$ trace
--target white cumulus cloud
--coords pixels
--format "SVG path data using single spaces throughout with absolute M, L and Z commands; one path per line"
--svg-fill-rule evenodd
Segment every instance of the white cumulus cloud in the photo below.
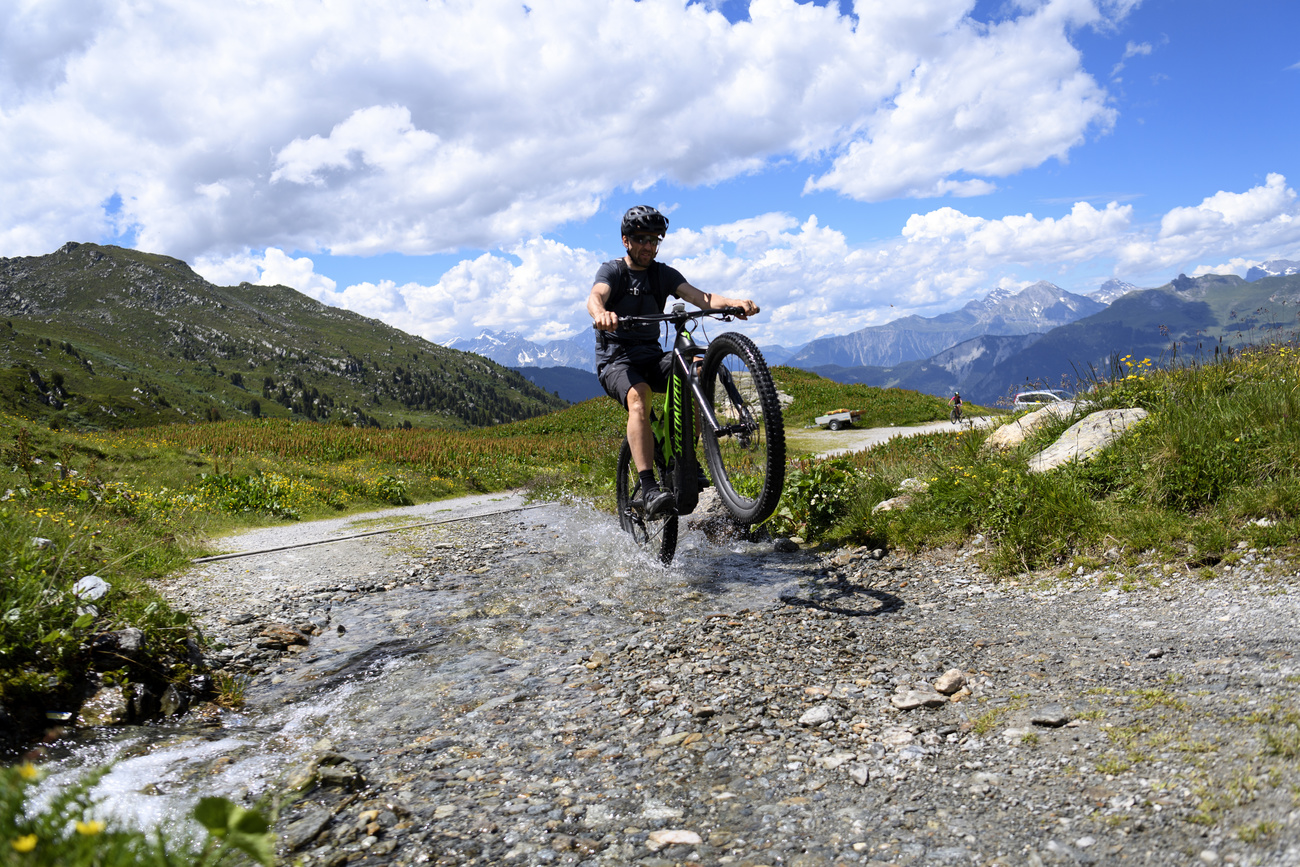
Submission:
M 1114 123 L 1115 111 L 1106 105 L 1106 94 L 1081 67 L 1081 55 L 1067 40 L 1067 27 L 1097 14 L 1090 4 L 1048 2 L 1022 18 L 984 26 L 963 18 L 952 21 L 949 26 L 901 31 L 912 40 L 897 41 L 898 31 L 870 15 L 864 15 L 858 31 L 878 27 L 898 54 L 914 51 L 912 69 L 887 102 L 866 107 L 858 130 L 843 143 L 830 171 L 808 182 L 806 190 L 830 189 L 867 201 L 903 196 L 978 195 L 994 190 L 992 181 L 967 176 L 1003 177 L 1055 158 L 1064 160 L 1069 149 L 1081 143 L 1090 129 L 1107 130 Z M 891 4 L 876 4 L 871 11 L 898 9 Z
M 257 285 L 286 285 L 321 301 L 332 301 L 337 284 L 332 278 L 315 273 L 313 261 L 307 257 L 291 257 L 278 248 L 268 248 L 258 255 L 248 251 L 225 257 L 201 257 L 192 264 L 194 271 L 215 285 L 234 285 L 245 282 Z
M 259 283 L 281 282 L 299 289 L 323 302 L 378 319 L 435 342 L 445 343 L 459 336 L 473 336 L 484 329 L 514 331 L 538 341 L 568 337 L 591 325 L 580 317 L 600 258 L 594 254 L 539 237 L 511 248 L 506 255 L 485 253 L 476 258 L 464 260 L 447 270 L 435 285 L 412 283 L 398 284 L 391 280 L 354 284 L 337 291 L 332 283 L 313 292 L 295 283 L 288 267 L 267 271 Z M 291 260 L 309 279 L 318 278 L 308 259 Z
M 1100 0 L 1054 0 L 1010 5 L 995 24 L 973 20 L 974 0 L 855 3 L 850 10 L 785 0 L 751 0 L 747 19 L 732 22 L 706 5 L 678 0 L 557 0 L 529 5 L 510 0 L 367 0 L 195 3 L 188 0 L 19 0 L 0 11 L 0 255 L 44 253 L 66 240 L 126 239 L 136 247 L 191 259 L 269 248 L 353 254 L 501 249 L 593 215 L 611 195 L 665 181 L 686 185 L 710 184 L 794 160 L 808 163 L 810 187 L 868 201 L 900 196 L 975 195 L 994 189 L 998 178 L 1058 158 L 1113 121 L 1105 93 L 1085 71 L 1068 35 L 1078 27 L 1114 24 L 1134 5 Z
M 1283 174 L 1270 173 L 1263 184 L 1241 193 L 1221 191 L 1204 199 L 1199 205 L 1174 208 L 1162 217 L 1157 235 L 1149 241 L 1126 249 L 1119 266 L 1136 270 L 1178 266 L 1186 262 L 1236 254 L 1241 257 L 1260 253 L 1265 258 L 1273 258 L 1288 250 L 1294 252 L 1300 245 L 1300 207 L 1295 190 L 1289 187 Z
M 826 334 L 842 334 L 911 314 L 934 316 L 1000 288 L 1015 289 L 1044 278 L 1074 292 L 1087 292 L 1101 282 L 1100 271 L 1138 285 L 1158 286 L 1179 273 L 1244 273 L 1252 265 L 1273 258 L 1300 258 L 1300 203 L 1282 175 L 1270 174 L 1263 184 L 1241 193 L 1221 191 L 1192 206 L 1174 208 L 1155 224 L 1137 224 L 1130 206 L 1112 202 L 1102 209 L 1081 201 L 1059 215 L 1010 215 L 997 219 L 972 216 L 950 206 L 912 215 L 892 239 L 857 246 L 813 215 L 800 219 L 786 213 L 769 213 L 724 224 L 671 230 L 659 254 L 699 288 L 758 301 L 763 313 L 744 327 L 756 340 L 796 345 Z M 276 249 L 200 263 L 195 269 L 214 282 L 286 283 L 329 304 L 342 306 L 438 342 L 473 336 L 485 329 L 515 332 L 537 341 L 574 336 L 590 329 L 584 303 L 603 255 L 537 237 L 500 254 L 488 253 L 456 263 L 434 284 L 360 283 L 339 290 L 315 270 L 309 257 L 291 258 Z

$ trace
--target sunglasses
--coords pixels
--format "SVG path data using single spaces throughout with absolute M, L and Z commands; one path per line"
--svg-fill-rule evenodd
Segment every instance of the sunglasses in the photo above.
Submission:
M 651 234 L 636 234 L 628 237 L 632 242 L 642 246 L 659 246 L 662 240 L 659 236 Z

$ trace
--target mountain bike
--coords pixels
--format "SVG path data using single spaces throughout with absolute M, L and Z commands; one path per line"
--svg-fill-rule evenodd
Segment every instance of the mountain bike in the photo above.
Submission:
M 955 424 L 959 423 L 961 422 L 963 415 L 962 405 L 955 405 L 950 412 L 950 421 Z
M 695 450 L 697 423 L 712 482 L 724 507 L 738 523 L 749 526 L 765 521 L 777 507 L 784 481 L 785 445 L 782 415 L 775 387 L 762 354 L 749 338 L 734 332 L 723 333 L 706 346 L 697 345 L 692 334 L 702 317 L 711 317 L 727 322 L 744 311 L 738 308 L 716 308 L 687 312 L 679 302 L 670 313 L 619 318 L 620 326 L 669 322 L 676 332 L 672 353 L 672 370 L 662 410 L 651 412 L 651 425 L 655 441 L 654 469 L 662 488 L 675 494 L 676 508 L 669 514 L 646 518 L 640 482 L 628 442 L 624 439 L 618 459 L 616 485 L 620 525 L 644 549 L 655 551 L 662 564 L 670 563 L 676 551 L 680 517 L 694 512 L 699 500 L 699 466 Z

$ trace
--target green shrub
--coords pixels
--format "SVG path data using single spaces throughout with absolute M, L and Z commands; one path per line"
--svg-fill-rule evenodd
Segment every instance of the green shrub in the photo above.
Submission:
M 268 476 L 260 473 L 238 476 L 226 473 L 201 474 L 197 489 L 202 496 L 222 511 L 233 512 L 258 512 L 279 517 L 299 519 L 299 512 L 287 505 L 293 489 L 291 483 L 286 483 L 276 476 Z
M 858 485 L 850 463 L 843 460 L 809 461 L 804 461 L 787 471 L 784 491 L 776 512 L 770 520 L 770 527 L 775 532 L 790 535 L 801 535 L 810 541 L 818 539 L 825 535 L 843 515 Z
M 389 474 L 382 474 L 370 488 L 370 492 L 375 498 L 393 505 L 410 505 L 412 501 L 407 492 L 407 484 L 402 478 Z

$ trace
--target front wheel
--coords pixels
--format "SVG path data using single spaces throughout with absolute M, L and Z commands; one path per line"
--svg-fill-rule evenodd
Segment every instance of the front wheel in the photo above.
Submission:
M 619 455 L 616 478 L 617 504 L 620 525 L 624 531 L 630 533 L 639 547 L 656 553 L 662 564 L 668 565 L 674 557 L 678 534 L 678 515 L 647 519 L 642 505 L 640 482 L 628 442 L 624 440 Z M 662 479 L 666 489 L 670 489 L 670 474 L 664 472 L 662 466 L 656 466 L 657 475 Z
M 760 352 L 749 338 L 735 333 L 724 333 L 710 344 L 703 360 L 701 388 L 716 417 L 719 427 L 716 433 L 703 424 L 702 436 L 707 460 L 716 490 L 724 505 L 736 520 L 745 524 L 760 524 L 774 512 L 783 488 L 785 464 L 785 443 L 781 410 L 774 383 Z

